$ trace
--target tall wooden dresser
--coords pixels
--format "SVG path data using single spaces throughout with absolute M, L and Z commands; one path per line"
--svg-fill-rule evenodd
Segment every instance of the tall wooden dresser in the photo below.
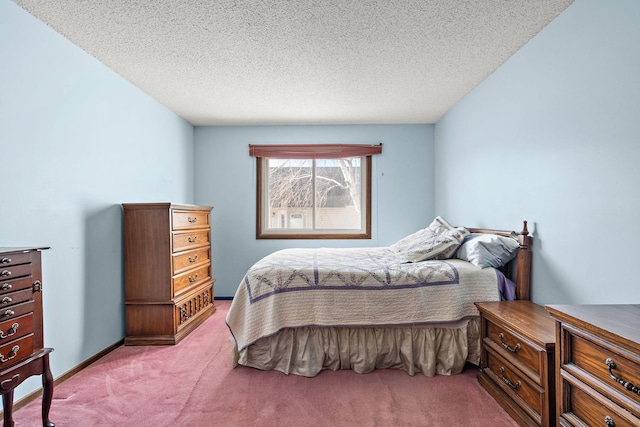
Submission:
M 588 426 L 621 427 L 640 426 L 640 305 L 550 305 L 545 308 L 556 321 L 557 345 L 557 403 L 558 423 L 562 426 Z
M 126 330 L 125 345 L 153 345 L 176 344 L 214 313 L 214 282 L 211 265 L 211 225 L 210 218 L 212 207 L 169 203 L 143 203 L 139 204 L 123 204 L 124 214 L 124 253 Z
M 4 426 L 13 426 L 13 390 L 26 379 L 34 375 L 41 375 L 43 384 L 42 417 L 44 426 L 53 426 L 48 417 L 52 400 L 54 384 L 49 365 L 49 354 L 53 349 L 44 347 L 43 320 L 41 250 L 48 249 L 43 247 L 11 248 L 2 247 L 0 251 L 0 392 L 3 398 L 4 418 Z

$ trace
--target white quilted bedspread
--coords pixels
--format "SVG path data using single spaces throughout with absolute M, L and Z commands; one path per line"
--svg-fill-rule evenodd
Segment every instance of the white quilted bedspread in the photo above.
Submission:
M 251 267 L 239 285 L 226 319 L 239 351 L 261 338 L 274 334 L 284 328 L 311 326 L 403 326 L 454 321 L 478 314 L 473 301 L 499 301 L 498 276 L 493 268 L 480 269 L 465 261 L 455 259 L 406 263 L 387 247 L 374 248 L 318 249 L 286 249 L 270 254 Z

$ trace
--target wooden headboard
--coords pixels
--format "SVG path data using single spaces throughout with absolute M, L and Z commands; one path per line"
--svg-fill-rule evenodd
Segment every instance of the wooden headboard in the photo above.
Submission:
M 533 242 L 533 238 L 529 234 L 527 227 L 527 221 L 523 221 L 523 229 L 519 234 L 513 231 L 503 230 L 498 230 L 474 228 L 466 228 L 472 233 L 491 234 L 495 234 L 508 237 L 516 236 L 518 240 L 520 247 L 516 256 L 506 267 L 506 273 L 508 277 L 516 283 L 516 299 L 521 300 L 530 300 L 530 295 L 532 254 L 531 247 Z

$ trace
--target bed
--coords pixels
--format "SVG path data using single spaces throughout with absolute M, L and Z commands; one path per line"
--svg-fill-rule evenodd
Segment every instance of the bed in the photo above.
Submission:
M 462 371 L 466 363 L 480 364 L 480 324 L 474 302 L 507 299 L 529 299 L 532 237 L 528 233 L 526 220 L 521 232 L 451 226 L 438 216 L 429 226 L 387 247 L 349 248 L 284 249 L 266 256 L 250 268 L 238 287 L 226 319 L 233 341 L 232 366 L 242 365 L 259 369 L 313 377 L 325 369 L 350 369 L 361 374 L 387 368 L 403 369 L 412 376 L 420 372 L 427 376 L 456 374 Z

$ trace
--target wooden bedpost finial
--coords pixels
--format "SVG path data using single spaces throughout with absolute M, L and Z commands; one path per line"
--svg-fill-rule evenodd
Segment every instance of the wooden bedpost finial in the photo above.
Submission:
M 529 232 L 527 228 L 527 222 L 529 222 L 525 220 L 524 222 L 523 220 L 523 229 L 520 234 L 524 236 L 526 236 L 530 233 Z

